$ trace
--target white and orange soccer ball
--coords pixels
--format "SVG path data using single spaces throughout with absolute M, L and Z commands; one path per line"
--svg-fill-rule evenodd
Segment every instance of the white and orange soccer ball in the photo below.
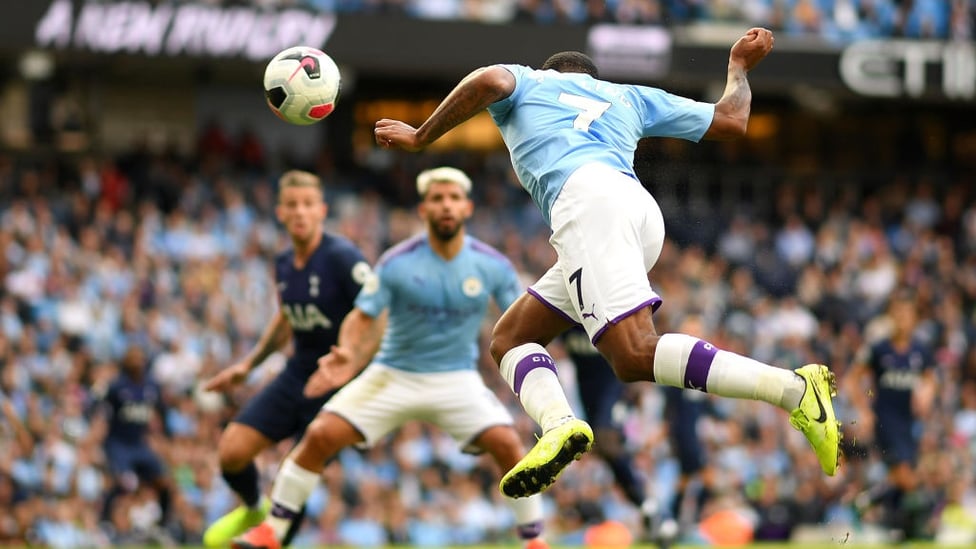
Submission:
M 338 67 L 331 57 L 319 49 L 303 46 L 295 46 L 282 51 L 270 60 L 265 70 L 263 84 L 268 105 L 274 113 L 287 122 L 298 125 L 310 125 L 323 119 L 333 112 L 341 87 L 341 79 Z

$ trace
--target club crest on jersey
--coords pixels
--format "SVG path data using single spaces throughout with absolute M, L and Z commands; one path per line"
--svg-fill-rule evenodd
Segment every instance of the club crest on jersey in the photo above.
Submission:
M 372 270 L 367 262 L 359 261 L 353 267 L 351 273 L 352 278 L 357 284 L 364 285 L 372 275 Z
M 319 284 L 320 280 L 318 276 L 313 274 L 309 276 L 309 295 L 314 298 L 319 296 Z
M 465 279 L 462 285 L 462 290 L 465 295 L 469 297 L 476 297 L 482 292 L 483 286 L 482 282 L 477 277 L 470 277 Z
M 286 303 L 282 305 L 282 311 L 293 330 L 304 331 L 309 331 L 316 328 L 327 329 L 331 329 L 333 325 L 332 321 L 322 313 L 314 303 L 300 304 L 290 304 Z

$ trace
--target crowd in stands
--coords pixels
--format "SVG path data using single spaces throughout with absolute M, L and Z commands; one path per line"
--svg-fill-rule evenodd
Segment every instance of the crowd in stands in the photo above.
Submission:
M 137 148 L 124 155 L 35 161 L 0 154 L 0 410 L 0 544 L 69 547 L 181 543 L 198 545 L 203 528 L 237 504 L 219 474 L 214 447 L 222 426 L 246 398 L 282 365 L 281 355 L 269 359 L 239 392 L 225 398 L 199 391 L 198 384 L 248 351 L 275 308 L 270 259 L 289 243 L 273 217 L 275 169 L 267 166 L 256 143 L 239 149 L 229 137 L 210 134 L 192 157 Z M 914 174 L 868 187 L 837 185 L 829 187 L 779 181 L 768 196 L 722 206 L 699 196 L 674 201 L 659 187 L 671 237 L 651 278 L 665 302 L 655 319 L 660 332 L 675 328 L 688 315 L 701 315 L 707 338 L 720 346 L 786 368 L 823 361 L 842 378 L 858 350 L 880 329 L 886 298 L 898 288 L 911 287 L 920 305 L 921 336 L 936 352 L 940 392 L 935 411 L 925 419 L 918 473 L 938 505 L 932 512 L 931 535 L 976 535 L 976 189 L 960 172 L 937 182 Z M 759 539 L 796 539 L 806 531 L 867 537 L 876 518 L 854 511 L 857 492 L 884 479 L 884 467 L 842 393 L 835 404 L 844 423 L 846 456 L 836 478 L 824 476 L 804 439 L 778 410 L 748 401 L 720 400 L 697 427 L 707 452 L 707 467 L 684 535 L 703 542 L 735 525 Z M 453 441 L 428 427 L 413 423 L 387 442 L 366 453 L 348 450 L 324 469 L 324 481 L 310 501 L 307 524 L 295 545 L 377 546 L 392 542 L 426 547 L 509 540 L 512 518 L 501 500 L 488 461 L 458 453 Z M 313 167 L 328 181 L 329 229 L 352 237 L 372 262 L 388 246 L 420 229 L 408 197 L 416 172 L 437 162 L 466 169 L 475 181 L 476 211 L 469 231 L 507 254 L 530 283 L 554 259 L 542 219 L 512 178 L 505 154 L 440 156 L 402 155 L 383 173 L 337 169 L 326 155 Z M 98 399 L 119 372 L 119 360 L 131 345 L 146 351 L 146 370 L 163 390 L 163 411 L 148 437 L 176 487 L 169 521 L 159 525 L 160 505 L 153 487 L 110 475 L 103 445 L 105 422 Z M 611 518 L 640 532 L 639 512 L 628 506 L 601 461 L 585 455 L 547 494 L 547 537 L 555 543 L 581 543 L 586 527 Z M 672 496 L 678 472 L 666 434 L 662 392 L 653 384 L 634 384 L 617 413 L 650 491 L 663 501 Z M 534 428 L 485 355 L 480 367 L 530 442 Z M 289 446 L 285 444 L 259 460 L 265 486 Z M 118 482 L 128 489 L 106 505 L 108 491 Z M 573 368 L 554 344 L 562 371 Z
M 673 26 L 704 23 L 727 23 L 765 27 L 792 35 L 821 37 L 835 43 L 869 38 L 890 37 L 972 39 L 976 20 L 976 3 L 972 0 L 252 0 L 263 5 L 298 5 L 331 12 L 378 13 L 438 20 L 470 20 L 497 23 L 520 21 L 548 24 L 574 24 L 612 22 L 626 24 Z

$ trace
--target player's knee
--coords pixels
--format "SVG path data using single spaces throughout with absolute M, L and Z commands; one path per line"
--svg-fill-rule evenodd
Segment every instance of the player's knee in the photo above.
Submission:
M 489 344 L 489 351 L 496 364 L 500 364 L 502 359 L 506 353 L 514 347 L 508 335 L 503 331 L 500 332 L 497 325 L 493 331 L 491 340 Z
M 332 455 L 338 446 L 345 446 L 348 441 L 337 439 L 345 437 L 340 437 L 335 433 L 333 422 L 328 419 L 328 416 L 321 415 L 309 424 L 301 441 L 297 449 L 306 459 L 315 458 L 323 461 Z
M 240 443 L 240 441 L 228 436 L 221 436 L 218 445 L 218 458 L 221 471 L 233 473 L 241 471 L 247 467 L 255 457 L 255 452 Z

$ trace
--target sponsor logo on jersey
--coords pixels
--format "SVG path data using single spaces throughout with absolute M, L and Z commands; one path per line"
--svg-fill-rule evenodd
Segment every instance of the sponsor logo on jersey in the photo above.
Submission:
M 304 304 L 286 304 L 282 304 L 282 311 L 293 330 L 302 331 L 310 331 L 317 328 L 326 329 L 331 329 L 333 325 L 332 321 L 320 311 L 316 305 L 312 303 Z

